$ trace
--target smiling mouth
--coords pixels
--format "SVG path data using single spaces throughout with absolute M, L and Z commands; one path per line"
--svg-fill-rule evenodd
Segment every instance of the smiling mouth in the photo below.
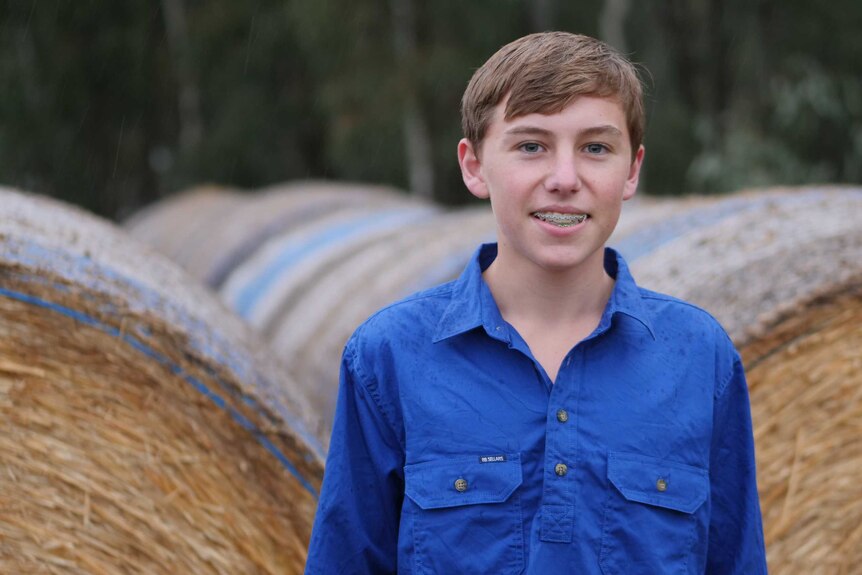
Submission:
M 540 220 L 559 227 L 569 227 L 577 225 L 583 222 L 588 218 L 588 214 L 558 213 L 560 212 L 535 212 L 531 215 Z

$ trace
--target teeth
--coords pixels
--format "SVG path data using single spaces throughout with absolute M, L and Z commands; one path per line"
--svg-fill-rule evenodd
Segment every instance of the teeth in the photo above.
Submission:
M 570 227 L 581 223 L 586 220 L 588 216 L 585 214 L 578 214 L 550 212 L 535 212 L 533 217 L 560 227 Z

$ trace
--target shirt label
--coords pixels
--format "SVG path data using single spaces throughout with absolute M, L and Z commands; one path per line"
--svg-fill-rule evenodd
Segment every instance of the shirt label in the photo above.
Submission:
M 479 456 L 479 463 L 486 463 L 503 462 L 507 461 L 505 455 L 492 455 L 488 456 Z

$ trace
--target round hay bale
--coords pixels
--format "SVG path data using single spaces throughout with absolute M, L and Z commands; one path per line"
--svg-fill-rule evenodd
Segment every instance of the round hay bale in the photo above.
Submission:
M 145 208 L 135 214 L 124 223 L 125 229 L 135 238 L 151 246 L 161 253 L 180 265 L 195 277 L 200 278 L 205 268 L 207 261 L 199 261 L 200 246 L 208 244 L 219 224 L 228 219 L 239 208 L 247 202 L 247 196 L 235 190 L 212 185 L 203 185 L 168 197 Z
M 759 320 L 781 312 L 787 304 L 816 291 L 824 284 L 843 281 L 858 271 L 862 257 L 862 227 L 858 224 L 857 215 L 862 212 L 862 190 L 855 188 L 777 189 L 765 194 L 747 194 L 708 204 L 661 222 L 656 230 L 628 235 L 617 246 L 626 254 L 640 285 L 679 297 L 702 307 L 714 314 L 738 345 L 744 343 Z
M 266 188 L 237 197 L 242 201 L 232 203 L 230 210 L 218 212 L 211 210 L 201 212 L 198 216 L 206 233 L 193 239 L 185 230 L 186 250 L 180 258 L 177 247 L 170 249 L 162 244 L 177 241 L 169 235 L 155 234 L 153 228 L 163 228 L 168 221 L 176 224 L 186 206 L 198 203 L 199 192 L 194 190 L 169 198 L 150 210 L 152 215 L 144 214 L 126 224 L 132 235 L 147 242 L 168 255 L 193 275 L 215 289 L 220 287 L 235 268 L 251 256 L 258 247 L 274 236 L 318 218 L 360 206 L 382 209 L 386 204 L 403 201 L 404 196 L 392 188 L 359 184 L 313 181 L 301 181 Z
M 132 241 L 106 222 L 57 202 L 0 188 L 0 458 L 0 573 L 301 573 L 322 474 L 322 449 L 313 436 L 319 424 L 301 395 L 292 390 L 284 369 L 238 319 L 174 265 Z
M 846 282 L 826 287 L 806 300 L 794 302 L 793 308 L 759 326 L 759 335 L 740 349 L 747 368 L 758 460 L 758 478 L 770 574 L 779 575 L 807 575 L 821 573 L 849 574 L 862 572 L 862 278 L 862 273 Z
M 220 291 L 222 299 L 269 339 L 283 308 L 289 307 L 315 289 L 316 280 L 321 270 L 337 269 L 365 246 L 381 239 L 395 237 L 399 231 L 432 217 L 438 210 L 429 204 L 406 200 L 383 207 L 363 206 L 337 212 L 311 221 L 272 238 L 263 245 L 246 261 L 235 269 Z
M 612 246 L 622 251 L 627 258 L 636 257 L 645 246 L 655 245 L 657 238 L 656 230 L 668 222 L 676 222 L 683 223 L 687 222 L 685 215 L 715 203 L 717 199 L 709 197 L 691 196 L 679 198 L 656 198 L 637 195 L 632 199 L 624 204 L 619 221 L 608 243 Z
M 722 196 L 686 196 L 674 198 L 654 198 L 637 196 L 624 206 L 619 223 L 609 242 L 630 261 L 649 255 L 664 246 L 698 230 L 715 225 L 746 212 L 762 209 L 765 204 L 778 201 L 807 202 L 813 197 L 821 197 L 822 193 L 835 188 L 797 188 L 778 187 L 763 189 L 749 189 Z

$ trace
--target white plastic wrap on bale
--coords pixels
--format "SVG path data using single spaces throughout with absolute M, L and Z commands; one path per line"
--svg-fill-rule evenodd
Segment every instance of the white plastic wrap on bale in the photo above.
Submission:
M 695 196 L 689 196 L 681 198 L 656 198 L 638 195 L 624 203 L 619 221 L 608 243 L 611 247 L 618 247 L 620 243 L 625 243 L 627 237 L 637 235 L 639 242 L 647 243 L 655 228 L 664 222 L 671 220 L 679 221 L 684 219 L 687 214 L 716 202 L 714 198 Z M 633 245 L 630 247 L 626 251 L 631 253 Z
M 229 220 L 234 212 L 247 202 L 246 196 L 233 189 L 210 185 L 196 187 L 185 192 L 170 196 L 138 212 L 124 224 L 124 228 L 135 238 L 149 245 L 179 265 L 194 277 L 202 278 L 208 266 L 207 247 L 218 234 L 222 223 Z
M 313 298 L 314 283 L 321 270 L 336 269 L 367 245 L 383 238 L 396 237 L 400 231 L 433 217 L 439 210 L 424 203 L 394 200 L 384 207 L 359 207 L 314 220 L 306 225 L 298 226 L 267 241 L 246 261 L 235 269 L 220 291 L 222 298 L 246 320 L 267 336 L 271 336 L 274 329 L 274 321 L 285 307 L 308 293 Z
M 627 237 L 620 247 L 628 256 L 639 285 L 679 297 L 702 307 L 714 314 L 737 342 L 745 341 L 747 328 L 761 318 L 781 311 L 824 285 L 844 281 L 862 267 L 862 228 L 857 220 L 862 208 L 862 190 L 851 188 L 803 188 L 771 191 L 767 193 L 734 196 L 685 214 L 681 221 L 670 219 L 653 230 L 652 243 L 636 235 Z
M 186 205 L 194 205 L 201 194 L 198 190 L 191 190 L 163 200 L 128 222 L 127 227 L 135 237 L 143 240 L 170 256 L 185 269 L 213 288 L 219 288 L 235 268 L 248 258 L 269 238 L 316 219 L 359 207 L 371 209 L 379 208 L 402 197 L 396 190 L 388 187 L 317 181 L 300 181 L 233 195 L 239 200 L 231 203 L 229 212 L 218 213 L 205 209 L 194 216 L 202 219 L 206 233 L 193 237 L 181 227 Z M 154 230 L 164 231 L 167 223 L 180 228 L 166 233 L 153 234 Z M 175 245 L 177 237 L 183 238 L 186 244 L 183 252 Z M 191 224 L 196 225 L 198 220 L 191 220 Z

